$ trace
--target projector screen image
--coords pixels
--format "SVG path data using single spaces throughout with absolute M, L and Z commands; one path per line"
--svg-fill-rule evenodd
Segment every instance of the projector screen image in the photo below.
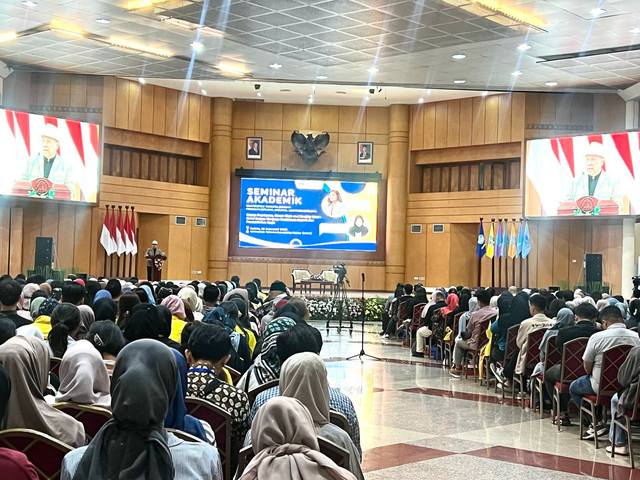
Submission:
M 372 252 L 376 250 L 378 184 L 374 182 L 354 182 L 242 178 L 239 230 L 239 247 L 332 250 L 367 251 Z
M 95 203 L 97 198 L 100 156 L 101 151 L 99 125 L 88 123 L 16 111 L 0 109 L 0 143 L 3 153 L 0 159 L 0 194 L 49 200 L 60 200 Z
M 635 176 L 640 174 L 640 132 L 624 132 L 620 133 L 532 140 L 527 143 L 526 169 L 525 212 L 527 217 L 555 216 L 595 216 L 636 215 L 640 210 L 640 179 Z

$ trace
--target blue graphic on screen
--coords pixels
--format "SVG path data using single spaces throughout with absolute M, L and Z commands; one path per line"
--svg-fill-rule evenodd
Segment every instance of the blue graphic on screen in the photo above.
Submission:
M 376 251 L 378 183 L 374 182 L 348 182 L 313 180 L 293 180 L 242 178 L 239 232 L 239 247 L 362 251 Z

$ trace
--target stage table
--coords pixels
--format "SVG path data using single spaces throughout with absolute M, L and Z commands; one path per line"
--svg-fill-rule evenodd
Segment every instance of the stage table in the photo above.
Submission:
M 335 282 L 327 280 L 306 279 L 301 281 L 302 291 L 304 295 L 311 295 L 313 284 L 318 284 L 318 291 L 320 295 L 327 294 L 327 287 L 329 287 L 329 294 L 333 294 Z

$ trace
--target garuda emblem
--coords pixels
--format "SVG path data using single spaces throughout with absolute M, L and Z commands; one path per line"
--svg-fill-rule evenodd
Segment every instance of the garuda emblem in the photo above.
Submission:
M 312 133 L 303 134 L 298 131 L 294 131 L 291 137 L 291 141 L 294 147 L 294 151 L 300 156 L 303 161 L 310 164 L 316 162 L 321 155 L 325 153 L 324 149 L 328 146 L 330 139 L 329 133 L 325 132 L 319 134 L 314 137 Z

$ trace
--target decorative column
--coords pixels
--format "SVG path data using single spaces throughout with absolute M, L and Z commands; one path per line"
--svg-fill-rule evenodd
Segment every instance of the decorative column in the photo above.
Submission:
M 388 142 L 387 193 L 386 218 L 386 268 L 385 283 L 387 291 L 393 291 L 398 282 L 405 282 L 405 250 L 407 191 L 407 176 L 409 157 L 409 105 L 390 105 L 390 112 Z
M 209 257 L 207 278 L 211 281 L 227 279 L 229 234 L 231 164 L 231 152 L 232 118 L 233 100 L 226 98 L 212 98 L 211 119 L 209 186 Z

